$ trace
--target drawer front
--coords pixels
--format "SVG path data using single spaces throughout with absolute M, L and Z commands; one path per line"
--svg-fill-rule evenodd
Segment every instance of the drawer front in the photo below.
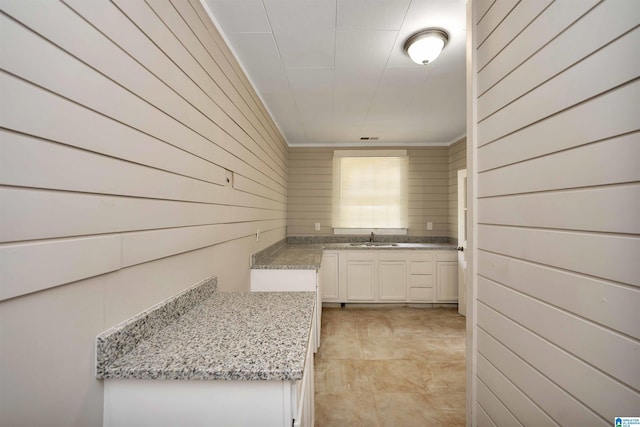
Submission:
M 346 251 L 346 260 L 365 261 L 374 261 L 376 258 L 376 251 L 371 250 L 367 251 Z
M 437 261 L 457 261 L 458 259 L 457 251 L 448 251 L 446 252 L 438 252 L 437 255 Z
M 397 251 L 377 251 L 378 253 L 378 260 L 381 261 L 406 261 L 407 259 L 407 255 L 406 251 L 399 251 L 395 250 Z
M 409 259 L 412 261 L 432 261 L 434 258 L 433 252 L 429 251 L 430 252 L 422 251 L 411 251 L 411 254 Z
M 412 261 L 410 264 L 410 274 L 433 274 L 433 262 L 416 261 Z
M 409 276 L 409 285 L 412 287 L 432 287 L 433 285 L 433 275 L 419 275 L 413 274 Z
M 433 288 L 415 288 L 411 287 L 410 290 L 410 301 L 433 301 Z

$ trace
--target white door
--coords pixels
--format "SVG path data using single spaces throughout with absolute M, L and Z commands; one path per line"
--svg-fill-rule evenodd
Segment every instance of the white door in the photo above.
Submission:
M 466 169 L 458 170 L 457 180 L 458 196 L 458 310 L 460 314 L 466 316 L 467 295 L 466 288 L 466 272 L 467 268 L 466 263 L 465 252 L 467 245 L 467 173 Z

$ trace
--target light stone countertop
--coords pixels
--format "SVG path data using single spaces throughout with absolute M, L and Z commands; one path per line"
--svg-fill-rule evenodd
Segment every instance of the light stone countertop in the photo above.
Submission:
M 121 355 L 100 365 L 101 356 L 98 356 L 98 378 L 139 379 L 224 380 L 298 380 L 302 378 L 307 348 L 311 331 L 315 292 L 219 292 L 215 291 L 177 318 L 170 321 L 133 345 Z M 108 339 L 108 331 L 102 334 L 104 339 Z M 147 323 L 146 318 L 141 318 L 142 323 Z
M 433 243 L 423 242 L 406 242 L 396 243 L 392 246 L 383 242 L 376 242 L 374 246 L 365 246 L 367 241 L 355 242 L 327 242 L 293 243 L 282 241 L 257 253 L 253 256 L 252 269 L 319 269 L 321 263 L 323 250 L 456 250 L 456 245 L 448 242 L 437 242 Z

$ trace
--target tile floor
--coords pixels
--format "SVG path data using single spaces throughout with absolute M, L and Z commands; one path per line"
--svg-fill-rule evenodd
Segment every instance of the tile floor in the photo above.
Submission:
M 421 308 L 399 307 L 361 308 L 348 306 L 344 308 L 324 308 L 322 318 L 321 346 L 315 358 L 315 427 L 394 426 L 465 426 L 465 319 L 452 308 Z

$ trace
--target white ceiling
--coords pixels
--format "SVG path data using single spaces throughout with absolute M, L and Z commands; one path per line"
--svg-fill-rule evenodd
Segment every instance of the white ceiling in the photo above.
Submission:
M 206 0 L 217 23 L 285 137 L 290 146 L 330 145 L 335 146 L 408 144 L 431 145 L 455 142 L 466 133 L 465 75 L 466 11 L 464 0 Z M 414 64 L 403 51 L 403 43 L 413 33 L 429 27 L 444 28 L 449 34 L 449 42 L 438 59 L 427 66 Z M 379 137 L 377 142 L 362 143 L 360 137 Z

